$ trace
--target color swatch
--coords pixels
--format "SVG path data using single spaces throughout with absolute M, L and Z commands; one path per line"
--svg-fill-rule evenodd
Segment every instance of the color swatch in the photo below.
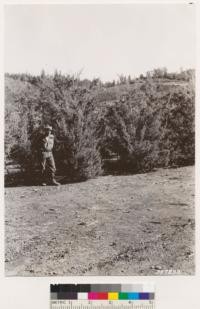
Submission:
M 98 300 L 107 300 L 111 301 L 120 300 L 153 300 L 155 296 L 154 291 L 154 285 L 137 284 L 133 285 L 127 284 L 128 285 L 112 284 L 76 284 L 78 285 L 72 284 L 52 284 L 50 287 L 51 296 L 51 300 L 91 300 L 89 301 Z

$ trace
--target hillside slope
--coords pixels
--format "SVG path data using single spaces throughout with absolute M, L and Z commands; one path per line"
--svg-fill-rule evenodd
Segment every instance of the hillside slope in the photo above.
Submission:
M 192 166 L 174 169 L 160 169 L 152 173 L 123 176 L 109 176 L 101 177 L 81 183 L 69 184 L 58 187 L 27 187 L 5 188 L 5 195 L 6 208 L 5 213 L 5 223 L 6 275 L 46 276 L 50 275 L 144 275 L 167 274 L 171 272 L 175 274 L 194 274 L 194 170 Z

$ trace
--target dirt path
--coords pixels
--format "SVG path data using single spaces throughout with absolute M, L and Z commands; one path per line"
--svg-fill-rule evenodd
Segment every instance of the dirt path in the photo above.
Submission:
M 186 167 L 177 169 L 161 169 L 152 173 L 124 176 L 106 176 L 80 183 L 63 185 L 59 187 L 21 187 L 5 189 L 6 215 L 5 230 L 6 240 L 6 258 L 5 262 L 6 275 L 44 276 L 49 275 L 151 275 L 163 273 L 167 274 L 169 269 L 181 274 L 194 274 L 194 167 Z

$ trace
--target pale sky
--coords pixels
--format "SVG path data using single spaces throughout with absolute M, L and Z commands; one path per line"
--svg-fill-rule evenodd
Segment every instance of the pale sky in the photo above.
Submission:
M 149 70 L 160 67 L 167 67 L 168 71 L 176 71 L 182 68 L 195 68 L 195 5 L 183 4 L 148 4 L 94 5 L 5 5 L 5 72 L 14 73 L 25 73 L 40 74 L 43 68 L 47 73 L 54 73 L 55 69 L 60 70 L 64 73 L 75 73 L 83 69 L 81 77 L 86 78 L 100 77 L 103 81 L 117 79 L 118 74 L 130 75 L 134 77 Z

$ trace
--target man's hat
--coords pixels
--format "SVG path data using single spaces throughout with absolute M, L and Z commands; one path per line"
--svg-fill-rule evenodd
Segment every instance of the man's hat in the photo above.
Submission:
M 52 126 L 48 125 L 45 125 L 44 128 L 46 130 L 52 130 Z

